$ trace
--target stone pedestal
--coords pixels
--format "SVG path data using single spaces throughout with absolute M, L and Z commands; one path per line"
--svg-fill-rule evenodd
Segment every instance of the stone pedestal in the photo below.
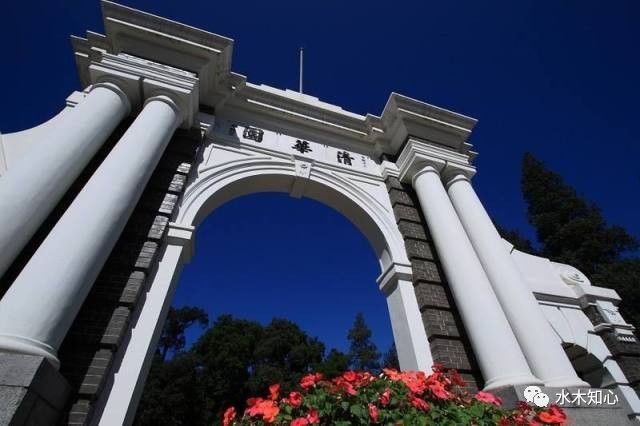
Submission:
M 61 412 L 66 404 L 70 389 L 67 382 L 54 367 L 51 363 L 42 356 L 38 356 L 8 353 L 0 353 L 0 426 L 9 425 L 13 426 L 30 425 L 47 426 L 56 424 Z

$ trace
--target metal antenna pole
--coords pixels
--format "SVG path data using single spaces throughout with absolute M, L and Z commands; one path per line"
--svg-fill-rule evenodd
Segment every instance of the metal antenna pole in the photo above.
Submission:
M 300 48 L 299 55 L 299 91 L 302 95 L 303 91 L 303 68 L 304 54 L 304 50 L 301 46 Z

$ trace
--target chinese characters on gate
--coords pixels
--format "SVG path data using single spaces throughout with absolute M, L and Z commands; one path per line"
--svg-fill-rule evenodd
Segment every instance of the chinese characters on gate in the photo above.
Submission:
M 264 135 L 264 130 L 250 126 L 246 126 L 242 133 L 242 138 L 260 143 L 263 141 Z M 347 166 L 353 166 L 353 161 L 355 158 L 347 151 L 337 151 L 336 156 L 336 161 L 340 164 Z M 291 148 L 303 154 L 313 152 L 309 142 L 301 139 L 297 139 Z M 229 128 L 229 135 L 235 136 L 238 125 L 236 124 L 232 124 Z M 363 164 L 365 164 L 364 156 L 363 158 Z

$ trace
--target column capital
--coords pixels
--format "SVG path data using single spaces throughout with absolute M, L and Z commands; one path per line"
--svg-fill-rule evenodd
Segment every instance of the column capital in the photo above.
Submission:
M 190 128 L 194 123 L 194 116 L 198 113 L 199 99 L 199 80 L 196 74 L 191 72 L 161 64 L 124 53 L 114 54 L 98 51 L 94 51 L 88 68 L 90 80 L 92 84 L 91 89 L 95 86 L 112 88 L 116 87 L 125 94 L 128 101 L 134 111 L 142 108 L 148 99 L 160 96 L 168 97 L 179 108 L 180 122 L 180 128 Z
M 106 79 L 102 81 L 94 84 L 88 89 L 89 93 L 94 90 L 98 88 L 104 88 L 110 90 L 119 96 L 125 105 L 127 110 L 126 115 L 130 113 L 132 109 L 130 98 L 124 90 L 120 86 L 116 81 L 110 81 Z
M 410 138 L 405 145 L 397 160 L 397 165 L 399 169 L 399 177 L 402 182 L 412 182 L 418 173 L 427 167 L 431 167 L 436 171 L 441 174 L 446 181 L 455 176 L 459 175 L 463 175 L 470 179 L 475 173 L 475 168 L 470 163 L 470 159 L 468 155 L 459 153 L 441 146 L 432 143 Z

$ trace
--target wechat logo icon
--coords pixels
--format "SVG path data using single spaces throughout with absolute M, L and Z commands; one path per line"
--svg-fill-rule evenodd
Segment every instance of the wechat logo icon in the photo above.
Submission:
M 524 391 L 524 397 L 527 402 L 532 403 L 541 408 L 546 407 L 549 403 L 549 397 L 547 394 L 543 393 L 539 386 L 528 386 Z

